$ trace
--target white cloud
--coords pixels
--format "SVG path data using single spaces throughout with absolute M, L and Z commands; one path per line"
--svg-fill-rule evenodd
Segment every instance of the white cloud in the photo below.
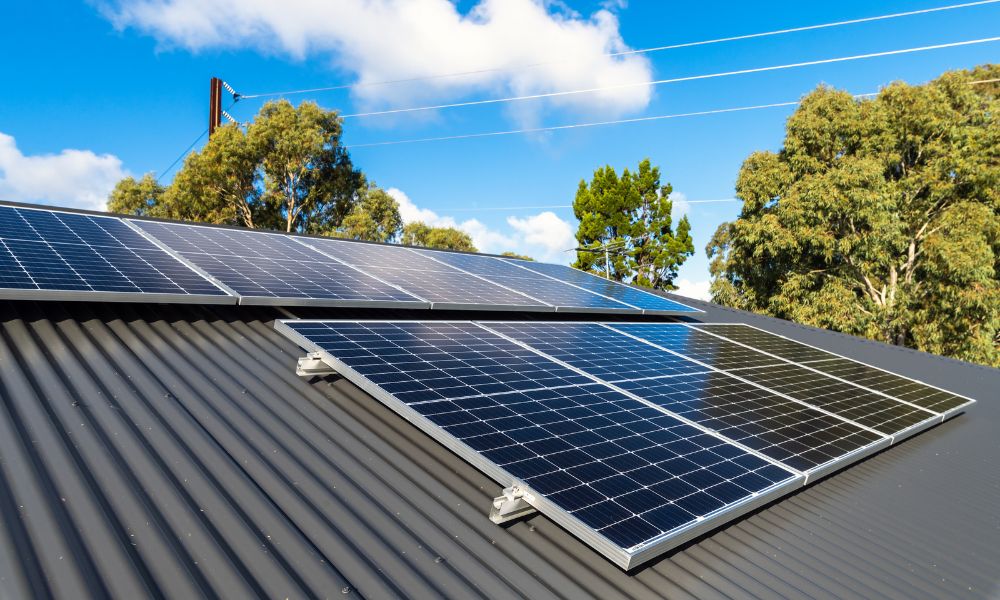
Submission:
M 672 211 L 671 213 L 672 221 L 675 227 L 677 222 L 684 216 L 687 215 L 690 209 L 690 204 L 685 194 L 681 192 L 674 191 L 668 196 L 672 203 Z
M 547 262 L 565 262 L 571 257 L 575 257 L 574 253 L 567 253 L 566 250 L 576 247 L 576 239 L 570 224 L 549 210 L 527 218 L 508 217 L 507 222 L 517 233 L 525 246 L 540 249 L 533 256 L 539 260 Z
M 458 220 L 449 216 L 442 216 L 431 210 L 419 208 L 404 192 L 396 188 L 388 188 L 387 193 L 397 200 L 404 224 L 418 220 L 437 227 L 453 227 L 468 233 L 479 251 L 489 253 L 501 253 L 508 250 L 546 262 L 566 263 L 576 257 L 564 250 L 575 246 L 575 239 L 571 225 L 550 211 L 523 218 L 511 216 L 506 219 L 510 231 L 500 231 L 487 226 L 477 219 Z
M 101 210 L 105 208 L 107 196 L 119 180 L 126 175 L 120 159 L 110 154 L 98 155 L 88 150 L 65 149 L 58 154 L 24 155 L 18 148 L 14 137 L 0 133 L 0 199 L 51 204 L 68 207 Z
M 163 45 L 196 51 L 213 48 L 251 48 L 260 52 L 287 56 L 300 60 L 323 58 L 336 68 L 356 75 L 359 84 L 472 71 L 481 71 L 458 77 L 442 77 L 401 85 L 354 88 L 355 98 L 368 108 L 409 105 L 414 102 L 466 97 L 471 93 L 494 95 L 522 95 L 651 81 L 650 61 L 642 55 L 605 56 L 628 49 L 620 34 L 614 5 L 607 5 L 586 18 L 551 0 L 481 0 L 464 15 L 448 0 L 105 0 L 103 11 L 119 29 L 133 27 L 156 38 Z M 551 98 L 544 101 L 550 107 L 613 116 L 646 108 L 653 90 L 641 86 L 616 90 Z M 534 119 L 542 102 L 530 101 L 508 106 L 518 119 Z
M 678 289 L 674 293 L 687 297 L 707 301 L 711 301 L 710 285 L 710 281 L 706 280 L 692 281 L 688 279 L 679 279 L 674 282 Z

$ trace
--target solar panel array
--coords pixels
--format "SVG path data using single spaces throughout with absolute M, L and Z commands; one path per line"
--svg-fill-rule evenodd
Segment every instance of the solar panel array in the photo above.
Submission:
M 61 210 L 0 204 L 0 298 L 15 298 L 116 300 L 296 305 L 454 309 L 547 312 L 559 311 L 670 314 L 701 312 L 659 296 L 556 265 L 521 266 L 525 261 L 512 261 L 502 258 L 235 228 L 95 215 Z
M 333 368 L 501 483 L 525 485 L 538 508 L 624 568 L 630 568 L 744 512 L 946 418 L 972 401 L 871 367 L 747 327 L 672 323 L 420 322 L 282 321 L 276 327 L 309 351 L 318 351 Z M 916 406 L 912 399 L 923 399 L 927 407 Z M 891 396 L 897 390 L 909 399 Z
M 128 300 L 215 303 L 235 303 L 234 298 L 117 218 L 14 206 L 0 205 L 0 297 L 9 298 L 120 301 Z

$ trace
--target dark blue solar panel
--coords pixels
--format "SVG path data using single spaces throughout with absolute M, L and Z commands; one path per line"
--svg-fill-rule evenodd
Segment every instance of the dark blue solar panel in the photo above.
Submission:
M 567 266 L 514 259 L 502 259 L 511 264 L 570 283 L 588 290 L 614 299 L 624 303 L 644 310 L 675 313 L 696 313 L 700 311 L 663 297 L 581 271 Z
M 170 296 L 187 299 L 196 296 L 209 296 L 224 300 L 230 298 L 227 294 L 195 271 L 161 249 L 117 218 L 0 205 L 0 287 L 8 290 L 103 293 L 102 298 L 112 298 L 117 293 L 157 295 L 157 300 L 170 300 Z
M 487 307 L 518 307 L 524 310 L 551 309 L 548 305 L 480 278 L 475 277 L 401 246 L 366 244 L 335 240 L 324 240 L 312 238 L 307 242 L 321 251 L 356 267 L 362 271 L 401 288 L 432 303 L 437 308 L 480 306 Z
M 719 372 L 707 372 L 708 368 L 595 323 L 530 323 L 488 322 L 484 326 L 526 344 L 550 356 L 609 382 L 663 408 L 700 424 L 796 469 L 806 471 L 837 460 L 886 438 L 833 416 Z M 694 332 L 679 324 L 624 325 L 613 324 L 614 328 L 629 331 L 669 332 L 688 349 L 696 349 L 688 338 Z M 738 352 L 723 352 L 729 364 L 744 364 Z M 718 345 L 709 343 L 708 348 L 719 350 Z M 699 358 L 711 358 L 701 351 Z
M 708 368 L 640 342 L 597 323 L 503 322 L 482 322 L 485 327 L 526 344 L 537 350 L 609 382 L 650 377 L 658 377 L 708 371 Z
M 388 284 L 332 259 L 297 241 L 290 236 L 247 230 L 137 220 L 133 222 L 184 258 L 241 295 L 241 303 L 265 302 L 276 303 L 269 299 L 279 300 L 283 303 L 344 304 L 364 306 L 371 303 L 412 304 L 425 307 L 426 303 Z
M 374 383 L 389 396 L 381 398 L 401 413 L 425 417 L 430 434 L 450 436 L 481 457 L 485 465 L 495 465 L 627 552 L 640 548 L 752 498 L 777 484 L 794 481 L 795 475 L 681 420 L 586 377 L 471 323 L 421 322 L 348 322 L 282 321 L 295 339 L 311 350 L 321 349 L 341 363 L 342 374 L 360 384 Z
M 649 341 L 720 370 L 731 370 L 749 367 L 757 367 L 783 363 L 783 360 L 697 330 L 680 323 L 670 324 L 654 323 L 644 324 L 613 324 L 612 328 Z
M 971 404 L 971 400 L 907 378 L 897 375 L 767 332 L 741 324 L 710 324 L 697 326 L 715 334 L 752 346 L 869 389 L 877 391 L 932 411 L 943 413 Z
M 564 309 L 581 309 L 607 311 L 640 312 L 636 308 L 614 300 L 520 268 L 494 257 L 449 252 L 416 250 L 422 255 L 484 278 L 490 281 L 554 306 Z

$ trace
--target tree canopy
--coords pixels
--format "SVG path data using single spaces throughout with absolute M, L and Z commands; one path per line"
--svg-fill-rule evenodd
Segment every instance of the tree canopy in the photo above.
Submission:
M 353 167 L 348 152 L 341 144 L 341 121 L 335 112 L 323 110 L 314 103 L 305 102 L 296 107 L 283 100 L 265 103 L 254 120 L 244 128 L 236 124 L 221 126 L 202 149 L 189 155 L 170 186 L 160 189 L 150 177 L 137 181 L 129 177 L 120 182 L 109 198 L 108 209 L 115 212 L 306 233 L 322 234 L 334 232 L 362 199 L 365 182 L 363 175 Z
M 453 227 L 432 227 L 423 222 L 415 221 L 405 225 L 402 230 L 401 243 L 407 245 L 472 252 L 478 252 L 469 234 Z
M 1000 366 L 1000 128 L 997 121 L 1000 104 L 997 83 L 969 84 L 1000 77 L 1000 67 L 988 66 L 969 71 L 950 72 L 922 87 L 893 83 L 872 99 L 861 99 L 823 86 L 806 96 L 787 123 L 783 148 L 777 152 L 755 152 L 745 160 L 735 188 L 744 205 L 737 221 L 722 224 L 706 249 L 711 262 L 713 298 L 724 304 L 971 361 Z
M 512 251 L 505 251 L 501 253 L 501 257 L 502 256 L 534 262 L 535 259 L 529 256 L 516 253 Z
M 674 231 L 671 214 L 670 184 L 661 185 L 659 167 L 653 167 L 648 157 L 640 163 L 637 171 L 633 174 L 626 167 L 620 177 L 610 165 L 597 169 L 589 183 L 581 179 L 573 205 L 574 213 L 579 222 L 576 238 L 581 248 L 591 249 L 578 252 L 574 267 L 603 276 L 609 271 L 611 279 L 658 289 L 675 289 L 673 283 L 679 267 L 694 251 L 689 222 L 686 216 L 682 217 Z M 608 262 L 601 247 L 611 248 Z

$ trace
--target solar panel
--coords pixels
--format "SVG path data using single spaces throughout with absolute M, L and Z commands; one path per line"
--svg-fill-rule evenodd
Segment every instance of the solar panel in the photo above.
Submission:
M 885 435 L 905 437 L 940 420 L 939 416 L 921 408 L 828 376 L 822 373 L 717 336 L 706 332 L 715 330 L 700 326 L 692 327 L 685 324 L 617 324 L 612 326 L 658 345 L 674 348 L 686 356 L 698 357 L 712 364 L 726 364 L 731 375 L 767 388 L 785 396 L 828 412 Z M 795 356 L 791 348 L 782 350 L 786 356 Z M 771 345 L 775 347 L 779 344 L 772 339 Z M 805 352 L 805 356 L 813 356 L 812 352 Z
M 324 255 L 286 235 L 258 231 L 140 220 L 131 220 L 133 224 L 154 237 L 178 255 L 239 295 L 241 304 L 348 306 L 374 306 L 408 308 L 428 308 L 429 304 L 395 287 Z
M 495 257 L 457 253 L 422 250 L 415 250 L 421 255 L 483 278 L 556 307 L 556 311 L 593 312 L 624 312 L 639 313 L 641 309 L 615 300 L 518 267 Z
M 504 485 L 523 484 L 534 499 L 534 505 L 624 568 L 630 568 L 801 483 L 799 475 L 671 413 L 606 385 L 472 323 L 395 322 L 281 321 L 275 326 L 303 347 L 318 352 L 343 375 Z
M 426 257 L 405 247 L 308 238 L 301 241 L 320 251 L 430 302 L 433 309 L 456 309 L 552 311 L 553 307 Z
M 571 284 L 641 309 L 648 314 L 669 314 L 700 313 L 701 311 L 663 297 L 573 268 L 562 265 L 505 258 L 506 262 Z
M 488 322 L 484 326 L 532 347 L 547 355 L 609 382 L 650 402 L 702 425 L 800 471 L 810 472 L 810 478 L 836 467 L 850 458 L 856 459 L 888 443 L 887 437 L 802 403 L 717 371 L 717 364 L 693 362 L 677 354 L 625 335 L 615 329 L 641 336 L 667 330 L 667 335 L 658 337 L 658 343 L 664 343 L 668 335 L 679 342 L 665 345 L 672 350 L 693 349 L 695 345 L 689 338 L 697 336 L 707 338 L 706 342 L 721 341 L 678 324 L 622 325 L 604 325 L 593 323 L 526 323 Z M 704 351 L 695 358 L 712 360 Z
M 235 298 L 154 244 L 118 218 L 60 211 L 3 205 L 0 209 L 0 297 L 11 299 L 19 298 L 73 300 L 222 303 L 234 304 Z
M 752 346 L 864 388 L 878 392 L 945 416 L 956 413 L 971 404 L 973 400 L 940 389 L 928 384 L 905 377 L 829 352 L 744 324 L 700 324 L 696 327 L 726 338 Z

